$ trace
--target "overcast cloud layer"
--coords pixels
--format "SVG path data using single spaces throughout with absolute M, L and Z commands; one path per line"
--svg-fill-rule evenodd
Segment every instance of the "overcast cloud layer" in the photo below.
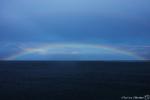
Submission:
M 0 0 L 0 41 L 3 47 L 8 43 L 13 45 L 13 43 L 31 44 L 32 43 L 78 43 L 106 45 L 116 46 L 117 45 L 120 49 L 123 46 L 129 45 L 128 49 L 135 49 L 131 51 L 141 55 L 141 52 L 146 52 L 144 56 L 148 56 L 149 55 L 150 37 L 150 1 L 148 0 L 88 0 L 10 0 Z M 4 51 L 6 52 L 1 54 L 1 59 L 4 54 L 8 55 L 11 51 L 12 53 L 16 52 L 10 49 L 14 47 L 9 47 L 9 49 Z M 3 52 L 1 47 L 0 52 Z M 142 48 L 145 49 L 138 50 Z

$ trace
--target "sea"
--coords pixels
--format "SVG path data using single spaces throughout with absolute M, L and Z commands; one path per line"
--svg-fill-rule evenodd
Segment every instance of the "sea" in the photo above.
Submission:
M 150 100 L 150 61 L 0 61 L 0 100 Z

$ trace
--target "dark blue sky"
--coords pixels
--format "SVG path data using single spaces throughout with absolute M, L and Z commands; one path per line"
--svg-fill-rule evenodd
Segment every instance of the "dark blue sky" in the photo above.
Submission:
M 59 42 L 66 43 L 88 43 L 110 45 L 130 45 L 131 47 L 136 46 L 140 46 L 138 47 L 145 46 L 150 46 L 150 1 L 148 0 L 89 0 L 1 0 L 0 3 L 0 42 L 3 43 L 33 43 L 61 43 Z

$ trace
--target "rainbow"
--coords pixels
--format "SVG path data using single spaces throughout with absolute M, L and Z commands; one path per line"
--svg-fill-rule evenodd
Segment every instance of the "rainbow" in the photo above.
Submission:
M 26 48 L 20 52 L 17 53 L 8 57 L 7 57 L 2 60 L 14 60 L 19 57 L 29 54 L 31 54 L 37 52 L 42 52 L 47 49 L 51 48 L 55 48 L 59 47 L 57 48 L 68 47 L 78 47 L 78 48 L 86 46 L 86 47 L 95 48 L 99 49 L 100 48 L 112 51 L 116 53 L 118 53 L 126 55 L 137 58 L 137 59 L 142 60 L 146 60 L 146 58 L 140 56 L 132 52 L 126 51 L 116 48 L 109 46 L 100 45 L 86 44 L 48 44 L 41 46 L 37 48 Z

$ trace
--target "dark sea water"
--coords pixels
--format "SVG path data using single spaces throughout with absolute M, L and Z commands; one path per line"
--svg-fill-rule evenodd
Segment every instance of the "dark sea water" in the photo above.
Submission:
M 60 61 L 54 62 L 50 62 L 43 62 L 0 62 L 0 100 L 121 100 L 121 96 L 142 96 L 150 94 L 150 62 L 76 62 L 78 61 L 70 62 Z

